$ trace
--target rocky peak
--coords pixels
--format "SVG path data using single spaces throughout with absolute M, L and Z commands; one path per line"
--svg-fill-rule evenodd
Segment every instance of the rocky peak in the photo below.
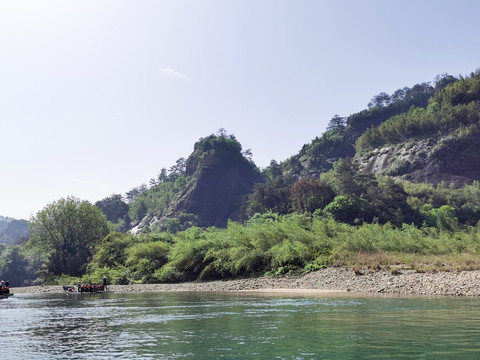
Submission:
M 198 215 L 200 226 L 225 226 L 229 219 L 238 219 L 243 197 L 251 192 L 258 172 L 254 164 L 242 155 L 242 148 L 239 142 L 232 136 L 218 136 L 212 135 L 202 139 L 195 144 L 194 151 L 187 160 L 186 169 L 186 174 L 194 178 L 173 208 L 173 214 L 182 211 Z
M 185 174 L 188 179 L 188 183 L 185 190 L 174 200 L 170 204 L 166 212 L 144 218 L 131 232 L 136 233 L 140 232 L 154 224 L 158 228 L 162 228 L 168 219 L 177 218 L 185 214 L 192 214 L 197 220 L 197 225 L 203 227 L 215 226 L 224 227 L 229 219 L 239 220 L 243 199 L 252 191 L 254 182 L 259 181 L 259 171 L 253 163 L 243 155 L 241 145 L 233 135 L 227 136 L 223 134 L 218 136 L 212 135 L 201 139 L 195 144 L 193 152 L 186 161 Z

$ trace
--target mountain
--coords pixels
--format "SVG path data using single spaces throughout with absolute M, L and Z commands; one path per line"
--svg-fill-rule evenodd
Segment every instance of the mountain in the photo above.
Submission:
M 244 197 L 252 191 L 255 180 L 260 180 L 258 171 L 253 163 L 243 156 L 240 143 L 233 137 L 211 135 L 195 144 L 194 151 L 187 160 L 186 167 L 186 176 L 191 176 L 193 179 L 173 206 L 170 213 L 174 215 L 183 212 L 196 214 L 199 218 L 198 225 L 206 227 L 211 226 L 224 227 L 229 219 L 236 220 L 240 219 L 240 208 Z
M 9 223 L 13 220 L 15 219 L 7 217 L 1 216 L 0 217 L 0 232 L 1 232 L 6 229 Z
M 251 160 L 247 158 L 249 152 L 242 152 L 242 147 L 233 135 L 228 136 L 223 133 L 202 138 L 194 145 L 194 151 L 186 161 L 178 161 L 177 166 L 171 169 L 169 176 L 164 174 L 160 176 L 160 183 L 145 191 L 136 198 L 130 206 L 141 211 L 137 211 L 133 217 L 137 222 L 131 232 L 135 233 L 156 230 L 178 231 L 193 225 L 203 227 L 215 226 L 220 227 L 225 227 L 228 220 L 240 220 L 242 214 L 241 207 L 245 198 L 252 190 L 255 182 L 262 181 L 258 170 Z
M 412 108 L 423 108 L 428 105 L 429 99 L 449 85 L 458 80 L 452 76 L 447 74 L 437 76 L 434 87 L 428 82 L 417 84 L 410 88 L 404 87 L 396 90 L 391 96 L 383 92 L 373 97 L 368 109 L 363 110 L 347 117 L 336 115 L 331 119 L 326 132 L 321 136 L 314 139 L 311 143 L 304 145 L 298 154 L 292 156 L 281 164 L 282 174 L 292 176 L 297 179 L 317 177 L 322 173 L 333 168 L 333 163 L 341 158 L 352 157 L 356 155 L 355 142 L 366 130 L 377 127 L 392 117 L 406 113 Z
M 17 220 L 10 218 L 0 216 L 0 243 L 5 243 L 9 244 L 16 243 L 22 243 L 28 240 L 29 231 L 28 222 L 25 220 Z
M 428 215 L 423 205 L 458 207 L 456 215 L 463 223 L 474 223 L 480 214 L 467 196 L 456 194 L 456 204 L 443 189 L 433 197 L 434 189 L 424 196 L 414 195 L 425 202 L 408 203 L 409 191 L 418 191 L 395 183 L 391 179 L 407 180 L 412 183 L 445 184 L 460 188 L 480 179 L 480 93 L 480 70 L 458 79 L 448 74 L 439 75 L 433 83 L 426 82 L 398 89 L 392 94 L 381 93 L 373 97 L 366 110 L 344 117 L 335 115 L 330 121 L 326 132 L 302 147 L 299 152 L 280 164 L 274 161 L 260 172 L 235 137 L 224 132 L 202 138 L 194 145 L 194 151 L 186 160 L 182 158 L 168 171 L 163 168 L 157 179 L 152 179 L 149 187 L 145 184 L 128 192 L 124 203 L 120 194 L 99 202 L 105 214 L 115 214 L 109 219 L 117 224 L 117 229 L 134 233 L 162 231 L 178 232 L 193 226 L 207 227 L 211 226 L 224 227 L 229 220 L 242 221 L 259 213 L 272 212 L 282 214 L 324 211 L 339 219 L 347 210 L 351 212 L 348 222 L 357 223 L 374 221 L 389 222 L 399 225 L 404 221 L 420 224 Z M 385 175 L 391 180 L 379 178 L 375 175 Z M 473 209 L 468 216 L 466 209 Z
M 377 127 L 368 129 L 357 139 L 356 146 L 357 151 L 356 156 L 363 172 L 388 175 L 405 180 L 435 184 L 443 182 L 459 187 L 480 179 L 480 114 L 480 71 L 467 76 L 436 92 L 430 99 L 427 106 L 423 108 L 412 108 L 407 112 L 390 118 Z

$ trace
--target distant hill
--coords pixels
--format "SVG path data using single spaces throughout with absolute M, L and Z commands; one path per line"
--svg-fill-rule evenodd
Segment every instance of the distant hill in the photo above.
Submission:
M 0 243 L 15 244 L 22 243 L 28 240 L 29 232 L 28 221 L 24 220 L 18 220 L 11 218 L 0 216 Z
M 3 216 L 0 216 L 0 232 L 1 232 L 6 229 L 9 223 L 13 220 L 15 219 Z

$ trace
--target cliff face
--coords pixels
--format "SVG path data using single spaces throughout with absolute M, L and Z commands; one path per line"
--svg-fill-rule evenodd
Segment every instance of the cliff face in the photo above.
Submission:
M 185 175 L 188 180 L 185 190 L 172 200 L 166 211 L 153 215 L 148 215 L 136 226 L 130 232 L 139 233 L 149 228 L 164 229 L 167 222 L 171 219 L 180 219 L 186 216 L 194 217 L 197 226 L 204 227 L 214 226 L 219 227 L 225 227 L 229 219 L 234 220 L 240 220 L 241 207 L 244 199 L 253 189 L 254 182 L 260 181 L 259 171 L 254 164 L 243 155 L 241 146 L 233 136 L 218 136 L 212 135 L 196 143 L 193 152 L 186 161 Z
M 238 220 L 240 208 L 244 197 L 252 191 L 255 178 L 257 174 L 255 168 L 249 161 L 242 157 L 234 157 L 220 156 L 216 154 L 210 154 L 198 160 L 190 162 L 191 168 L 187 167 L 187 174 L 192 174 L 193 180 L 187 188 L 173 208 L 173 214 L 178 213 L 181 211 L 198 215 L 199 221 L 199 226 L 211 226 L 224 227 L 227 223 L 228 219 Z M 191 155 L 195 158 L 195 153 Z
M 356 157 L 363 172 L 388 175 L 397 178 L 419 183 L 421 182 L 437 184 L 443 181 L 456 187 L 460 187 L 466 184 L 470 184 L 475 180 L 480 180 L 480 137 L 478 133 L 461 134 L 459 130 L 447 136 L 410 140 L 405 142 L 382 147 Z

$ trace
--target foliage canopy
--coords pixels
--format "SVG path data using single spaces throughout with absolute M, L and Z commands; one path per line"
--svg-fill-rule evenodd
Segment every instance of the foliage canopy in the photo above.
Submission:
M 84 273 L 86 264 L 91 256 L 95 247 L 109 232 L 105 216 L 98 207 L 73 197 L 67 197 L 54 202 L 48 205 L 30 220 L 30 244 L 39 249 L 47 256 L 44 264 L 48 273 L 78 276 Z

